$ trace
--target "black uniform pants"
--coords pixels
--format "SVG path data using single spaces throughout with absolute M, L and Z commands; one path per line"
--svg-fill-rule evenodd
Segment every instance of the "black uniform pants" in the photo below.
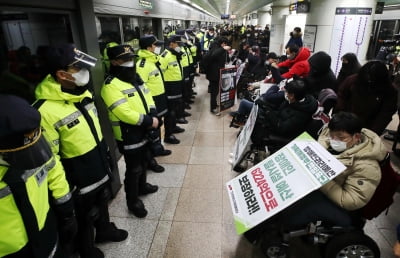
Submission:
M 129 151 L 125 151 L 123 154 L 125 159 L 126 169 L 124 183 L 124 187 L 126 194 L 126 198 L 127 204 L 135 202 L 138 198 L 140 190 L 144 187 L 147 181 L 147 172 L 146 172 L 149 160 L 152 156 L 147 145 L 146 146 L 133 150 Z
M 108 201 L 110 196 L 107 183 L 86 194 L 81 195 L 77 194 L 74 195 L 75 211 L 78 224 L 78 230 L 76 244 L 81 258 L 91 257 L 90 256 L 94 248 L 94 227 L 98 231 L 105 231 L 109 227 L 110 221 L 108 209 Z
M 173 131 L 176 126 L 176 121 L 177 117 L 183 117 L 183 113 L 182 115 L 181 112 L 182 98 L 178 98 L 174 99 L 169 99 L 168 102 L 168 111 L 164 119 L 165 132 L 165 136 L 167 137 L 173 134 Z

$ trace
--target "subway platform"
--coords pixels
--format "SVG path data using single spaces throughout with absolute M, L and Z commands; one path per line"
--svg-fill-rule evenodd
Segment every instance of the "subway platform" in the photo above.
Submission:
M 209 113 L 209 95 L 207 91 L 208 82 L 203 75 L 197 77 L 195 90 L 198 94 L 190 112 L 193 116 L 187 117 L 189 124 L 181 125 L 186 131 L 175 136 L 182 141 L 177 145 L 165 144 L 166 148 L 172 150 L 172 155 L 157 158 L 158 162 L 165 167 L 166 171 L 162 173 L 148 172 L 148 182 L 159 186 L 159 191 L 143 198 L 148 214 L 145 218 L 139 219 L 129 213 L 125 201 L 125 195 L 123 187 L 111 202 L 109 208 L 111 219 L 119 227 L 129 231 L 129 238 L 122 242 L 97 245 L 104 252 L 106 257 L 115 258 L 159 258 L 163 257 L 174 258 L 230 258 L 263 257 L 258 249 L 241 236 L 236 235 L 234 222 L 225 183 L 237 175 L 231 168 L 228 159 L 239 129 L 229 127 L 231 119 L 229 111 L 223 112 L 219 117 Z M 395 228 L 400 221 L 400 194 L 396 193 L 395 202 L 391 207 L 387 215 L 382 214 L 377 218 L 367 222 L 365 232 L 376 241 L 380 249 L 382 258 L 393 258 L 392 247 L 396 239 Z M 320 257 L 313 246 L 296 243 L 291 248 L 291 257 L 302 258 L 316 258 Z M 121 180 L 124 178 L 125 167 L 123 158 L 118 162 Z M 392 154 L 392 161 L 395 168 L 399 172 L 400 159 Z M 397 114 L 387 128 L 394 129 L 398 126 Z M 389 151 L 392 143 L 385 140 Z

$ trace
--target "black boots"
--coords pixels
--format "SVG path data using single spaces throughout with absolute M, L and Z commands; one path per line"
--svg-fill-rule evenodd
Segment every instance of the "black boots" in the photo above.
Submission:
M 153 185 L 149 183 L 145 183 L 145 185 L 144 186 L 139 188 L 139 196 L 142 195 L 144 195 L 154 193 L 158 191 L 158 187 L 157 185 Z
M 165 136 L 164 141 L 165 143 L 174 144 L 179 144 L 180 142 L 180 140 L 179 140 L 172 134 L 168 136 Z
M 140 218 L 144 218 L 147 214 L 148 213 L 144 206 L 143 202 L 139 199 L 135 199 L 137 200 L 129 201 L 127 203 L 128 208 L 136 217 Z
M 128 235 L 128 232 L 124 230 L 120 229 L 117 228 L 113 222 L 110 222 L 110 223 L 107 228 L 100 230 L 102 231 L 97 230 L 96 235 L 95 241 L 96 243 L 109 242 L 109 241 L 114 242 L 118 242 L 122 241 L 126 239 Z
M 157 161 L 153 158 L 151 158 L 149 162 L 148 168 L 152 171 L 158 173 L 164 172 L 165 170 L 165 168 L 158 164 Z
M 128 175 L 128 172 L 125 176 L 124 184 L 126 195 L 128 208 L 136 217 L 141 218 L 145 217 L 148 213 L 143 203 L 139 198 L 139 195 L 143 195 L 147 194 L 154 193 L 158 190 L 158 186 L 147 183 L 147 176 L 146 171 L 131 171 L 132 175 Z M 137 167 L 136 169 L 145 169 L 143 168 Z

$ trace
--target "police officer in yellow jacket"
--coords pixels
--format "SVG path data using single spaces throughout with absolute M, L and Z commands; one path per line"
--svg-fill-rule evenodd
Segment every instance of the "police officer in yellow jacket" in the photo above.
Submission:
M 160 50 L 164 42 L 160 41 L 154 36 L 146 36 L 140 38 L 139 42 L 140 48 L 136 65 L 136 71 L 145 84 L 149 89 L 155 103 L 157 111 L 157 116 L 160 122 L 167 112 L 168 112 L 167 99 L 164 86 L 163 75 L 160 67 L 159 58 Z M 161 137 L 160 132 L 161 122 L 156 130 L 154 128 L 154 139 L 151 145 L 152 152 L 156 156 L 163 156 L 171 154 L 171 150 L 165 150 L 161 143 Z M 177 127 L 175 133 L 185 131 L 182 127 L 179 132 Z
M 74 201 L 78 224 L 77 247 L 81 257 L 104 257 L 102 251 L 94 246 L 94 242 L 121 241 L 127 238 L 127 231 L 116 228 L 115 224 L 110 222 L 108 210 L 108 201 L 110 197 L 109 185 L 110 177 L 110 165 L 107 158 L 107 146 L 102 134 L 96 108 L 94 104 L 92 96 L 87 87 L 90 77 L 89 68 L 95 65 L 96 59 L 78 50 L 71 43 L 49 48 L 46 61 L 51 73 L 36 87 L 36 96 L 38 100 L 34 105 L 42 115 L 42 126 L 45 130 L 44 134 L 54 153 L 60 156 L 63 165 L 71 188 L 75 188 L 74 195 Z M 96 230 L 96 239 L 93 238 L 94 226 Z
M 183 54 L 179 45 L 181 41 L 181 36 L 177 35 L 172 35 L 168 40 L 168 46 L 160 56 L 160 60 L 159 60 L 163 74 L 164 82 L 165 89 L 167 97 L 168 111 L 166 115 L 164 120 L 165 124 L 165 135 L 164 142 L 172 144 L 177 144 L 180 142 L 173 134 L 176 127 L 177 117 L 183 117 L 182 110 L 182 101 L 183 79 L 183 70 L 180 62 Z
M 185 108 L 189 109 L 191 107 L 188 105 L 194 102 L 191 99 L 191 89 L 192 85 L 190 83 L 190 75 L 192 71 L 191 65 L 193 64 L 193 60 L 191 52 L 187 43 L 187 39 L 184 30 L 177 30 L 176 35 L 181 35 L 181 41 L 179 44 L 182 53 L 181 64 L 183 72 L 183 85 L 182 96 L 183 104 L 181 108 L 182 110 L 181 112 L 183 120 L 182 120 L 183 123 L 187 123 L 186 116 L 192 115 L 184 110 Z M 177 117 L 180 118 L 182 117 Z
M 138 196 L 156 192 L 158 190 L 158 186 L 147 183 L 146 169 L 147 169 L 149 147 L 147 135 L 150 130 L 158 127 L 157 111 L 149 89 L 145 86 L 140 78 L 136 73 L 135 65 L 133 60 L 134 54 L 132 48 L 128 45 L 120 45 L 114 47 L 108 48 L 107 52 L 111 62 L 110 71 L 110 76 L 106 78 L 101 91 L 101 95 L 109 111 L 109 116 L 117 143 L 120 151 L 124 156 L 126 166 L 126 170 L 124 184 L 128 209 L 136 216 L 141 218 L 147 216 L 147 211 Z
M 41 116 L 39 112 L 28 104 L 24 99 L 11 95 L 0 95 L 0 257 L 24 258 L 29 257 L 37 258 L 48 257 L 64 257 L 59 247 L 59 237 L 66 241 L 72 240 L 77 230 L 76 221 L 74 217 L 72 198 L 62 165 L 52 153 L 48 144 L 42 136 L 40 125 Z M 58 238 L 57 232 L 57 219 L 61 230 Z

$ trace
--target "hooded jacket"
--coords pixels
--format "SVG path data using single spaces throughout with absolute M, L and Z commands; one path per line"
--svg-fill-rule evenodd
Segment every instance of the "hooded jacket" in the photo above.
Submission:
M 308 48 L 303 47 L 299 49 L 299 52 L 296 57 L 292 60 L 288 59 L 278 64 L 278 67 L 285 67 L 289 68 L 289 71 L 281 75 L 284 78 L 291 78 L 295 75 L 299 76 L 300 77 L 306 77 L 310 71 L 310 67 L 307 59 L 310 57 L 310 52 Z
M 307 86 L 308 88 L 308 92 L 318 99 L 319 94 L 322 89 L 329 88 L 335 91 L 337 90 L 336 78 L 333 72 L 330 67 L 331 63 L 331 57 L 326 53 L 321 51 L 312 55 L 308 60 L 310 67 L 310 71 L 306 79 Z
M 341 153 L 334 156 L 346 166 L 346 170 L 319 189 L 330 199 L 339 206 L 347 210 L 356 210 L 365 206 L 372 197 L 381 179 L 381 173 L 379 161 L 383 160 L 387 153 L 386 149 L 379 136 L 370 130 L 364 128 L 361 132 L 361 143 L 357 144 Z M 325 128 L 319 137 L 318 142 L 327 149 L 330 147 L 329 140 L 329 129 Z
M 36 88 L 35 93 L 37 99 L 45 100 L 38 109 L 42 116 L 41 125 L 44 128 L 43 133 L 49 144 L 54 154 L 60 156 L 66 172 L 68 182 L 73 186 L 77 186 L 82 194 L 88 193 L 107 182 L 109 178 L 108 174 L 110 168 L 107 166 L 108 162 L 103 154 L 107 152 L 101 129 L 96 108 L 93 101 L 91 93 L 87 90 L 78 95 L 67 93 L 62 91 L 61 86 L 50 74 Z M 95 130 L 96 136 L 91 132 Z
M 357 86 L 357 84 L 359 74 L 355 74 L 348 77 L 340 86 L 338 90 L 338 99 L 334 111 L 335 113 L 341 111 L 351 112 L 357 115 L 363 123 L 363 127 L 370 129 L 379 135 L 381 135 L 388 124 L 392 119 L 393 114 L 396 112 L 397 106 L 397 92 L 392 86 L 386 87 L 382 84 L 378 84 L 373 88 L 367 85 Z
M 290 38 L 285 47 L 286 48 L 287 48 L 291 45 L 294 45 L 292 44 L 299 46 L 297 47 L 302 47 L 303 45 L 302 37 L 302 33 L 301 32 L 296 35 L 293 35 L 293 32 L 290 33 Z
M 162 72 L 161 65 L 159 61 L 159 56 L 149 51 L 141 48 L 138 52 L 139 57 L 136 66 L 136 71 L 137 73 L 149 89 L 154 100 L 158 114 L 156 115 L 160 116 L 164 115 L 167 111 L 167 98 L 165 93 L 164 80 Z
M 358 73 L 361 67 L 361 65 L 358 60 L 356 55 L 352 53 L 346 53 L 342 58 L 347 60 L 347 63 L 342 62 L 342 66 L 340 70 L 338 75 L 337 80 L 338 85 L 339 85 L 350 75 Z

